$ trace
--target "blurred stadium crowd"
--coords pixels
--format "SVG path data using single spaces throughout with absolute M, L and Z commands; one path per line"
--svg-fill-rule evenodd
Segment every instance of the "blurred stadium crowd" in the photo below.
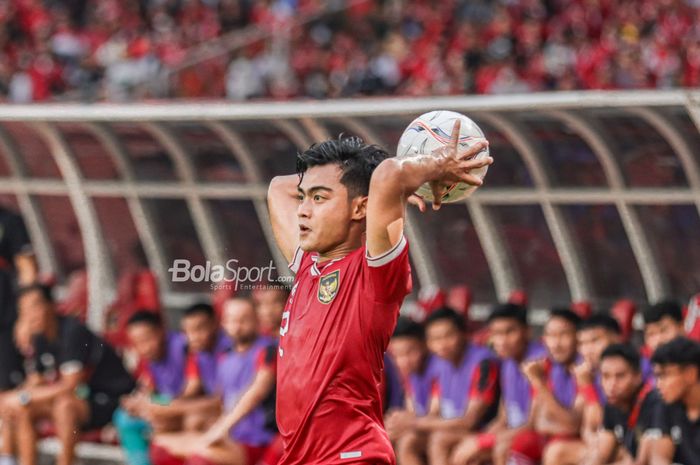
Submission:
M 694 87 L 700 85 L 700 3 L 696 0 L 440 0 L 350 0 L 326 2 L 319 0 L 1 0 L 0 5 L 0 95 L 13 102 L 54 100 L 117 100 L 168 97 L 194 98 L 227 96 L 232 99 L 311 97 L 324 98 L 364 95 L 442 95 L 472 93 L 482 94 L 554 90 Z
M 700 293 L 685 308 L 672 300 L 643 307 L 641 332 L 633 330 L 634 306 L 626 300 L 596 313 L 585 302 L 551 310 L 542 329 L 529 325 L 526 294 L 514 291 L 509 302 L 491 307 L 486 323 L 470 320 L 468 292 L 425 294 L 419 303 L 422 313 L 400 318 L 386 353 L 382 392 L 385 423 L 400 464 L 572 464 L 641 463 L 694 465 L 700 462 L 700 430 L 697 416 L 700 392 Z M 80 439 L 120 443 L 130 465 L 275 464 L 281 451 L 274 415 L 276 341 L 289 292 L 284 286 L 268 284 L 245 294 L 226 290 L 213 294 L 211 303 L 198 303 L 183 310 L 178 323 L 169 324 L 147 271 L 133 294 L 123 294 L 105 334 L 97 334 L 87 328 L 79 305 L 55 301 L 50 288 L 37 282 L 37 270 L 21 217 L 2 208 L 0 222 L 5 233 L 0 241 L 1 308 L 0 347 L 0 465 L 37 464 L 36 439 L 54 435 L 63 443 L 56 464 L 71 465 L 75 459 L 74 447 Z M 220 459 L 217 444 L 225 437 L 232 441 L 237 455 Z M 117 435 L 107 434 L 112 423 Z

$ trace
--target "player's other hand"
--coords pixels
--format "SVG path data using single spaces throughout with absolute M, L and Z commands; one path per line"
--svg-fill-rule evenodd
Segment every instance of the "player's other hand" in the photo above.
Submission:
M 538 388 L 545 383 L 545 377 L 544 360 L 531 360 L 524 362 L 521 366 L 521 370 L 528 380 L 533 387 Z
M 572 371 L 575 378 L 578 386 L 583 386 L 592 384 L 594 381 L 593 371 L 592 367 L 590 363 L 586 361 L 582 361 L 572 367 Z
M 488 141 L 484 140 L 477 143 L 465 150 L 460 150 L 459 141 L 461 125 L 461 121 L 457 119 L 453 127 L 450 143 L 433 151 L 433 155 L 440 159 L 442 175 L 439 179 L 430 183 L 434 199 L 433 208 L 437 210 L 440 208 L 442 198 L 444 194 L 453 184 L 461 182 L 474 186 L 480 186 L 484 183 L 478 176 L 471 174 L 471 171 L 484 167 L 493 163 L 493 158 L 489 157 L 482 159 L 473 158 L 480 152 L 488 147 Z

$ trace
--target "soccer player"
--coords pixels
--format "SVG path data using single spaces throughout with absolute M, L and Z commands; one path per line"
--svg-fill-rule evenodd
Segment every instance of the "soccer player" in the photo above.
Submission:
M 422 325 L 406 317 L 399 317 L 397 324 L 389 344 L 389 352 L 395 361 L 400 374 L 403 380 L 406 394 L 405 410 L 418 417 L 430 414 L 435 416 L 439 415 L 439 405 L 437 395 L 437 387 L 434 369 L 436 357 L 427 350 L 425 339 L 425 329 Z M 413 465 L 423 463 L 426 446 L 427 435 L 413 430 L 397 431 L 388 428 L 390 439 L 394 442 L 397 456 L 397 461 L 403 465 Z M 398 412 L 391 412 L 386 423 L 391 424 L 391 416 Z
M 661 401 L 652 384 L 643 380 L 641 371 L 640 356 L 635 348 L 627 344 L 614 344 L 607 347 L 601 355 L 600 368 L 603 389 L 607 399 L 603 417 L 603 428 L 597 432 L 598 439 L 595 448 L 587 450 L 581 461 L 570 462 L 574 465 L 581 463 L 585 465 L 602 465 L 615 462 L 632 463 L 647 463 L 651 444 L 651 431 L 656 413 Z M 567 465 L 565 461 L 560 464 Z
M 492 456 L 496 465 L 505 464 L 513 436 L 525 425 L 530 414 L 532 395 L 529 382 L 521 370 L 522 363 L 546 357 L 546 349 L 541 343 L 531 340 L 530 331 L 527 321 L 527 309 L 520 305 L 508 303 L 494 307 L 488 319 L 489 337 L 492 348 L 500 360 L 500 380 L 501 400 L 497 417 L 489 425 L 484 433 L 466 438 L 456 447 L 451 460 L 452 464 L 466 464 L 479 458 L 489 461 Z
M 651 355 L 661 345 L 671 341 L 677 337 L 684 335 L 683 314 L 681 306 L 676 301 L 663 301 L 650 306 L 643 311 L 644 327 L 644 341 L 645 347 Z
M 14 337 L 13 332 L 17 318 L 17 311 L 15 289 L 19 287 L 26 286 L 36 281 L 38 272 L 31 244 L 23 221 L 22 217 L 7 209 L 0 206 L 0 397 L 3 391 L 8 390 L 20 384 L 23 379 L 22 358 L 13 341 Z
M 263 455 L 267 446 L 275 436 L 274 415 L 270 415 L 270 410 L 274 408 L 274 398 L 276 347 L 272 339 L 259 335 L 257 314 L 251 300 L 244 298 L 235 298 L 227 301 L 223 312 L 222 325 L 233 342 L 233 349 L 221 359 L 217 372 L 216 390 L 223 413 L 205 433 L 168 433 L 156 436 L 154 440 L 157 447 L 153 457 L 165 457 L 169 460 L 155 459 L 155 463 L 177 463 L 173 458 L 186 459 L 189 463 L 233 465 L 255 465 Z
M 401 303 L 411 288 L 408 245 L 403 233 L 406 205 L 417 188 L 427 182 L 431 182 L 438 209 L 445 191 L 456 181 L 480 186 L 483 181 L 469 172 L 491 163 L 493 159 L 475 160 L 471 158 L 488 146 L 485 141 L 465 150 L 460 147 L 458 121 L 449 143 L 433 154 L 391 159 L 385 150 L 350 137 L 315 144 L 297 157 L 298 175 L 275 177 L 270 184 L 268 201 L 273 230 L 278 246 L 297 276 L 283 316 L 278 361 L 277 405 L 278 423 L 286 449 L 280 464 L 328 465 L 350 463 L 394 464 L 395 457 L 382 421 L 380 384 L 384 353 L 395 325 Z M 412 201 L 425 208 L 414 196 Z
M 651 465 L 669 465 L 673 463 L 687 465 L 700 464 L 700 344 L 684 337 L 679 337 L 658 347 L 652 357 L 657 389 L 666 405 L 658 410 L 655 425 L 663 437 L 655 441 L 651 448 Z
M 74 460 L 74 448 L 81 430 L 100 428 L 108 423 L 119 403 L 119 398 L 134 389 L 134 382 L 111 347 L 74 318 L 57 316 L 50 289 L 37 283 L 19 290 L 18 302 L 22 323 L 27 324 L 33 335 L 32 358 L 27 360 L 28 376 L 27 381 L 10 395 L 4 397 L 0 409 L 3 413 L 3 430 L 2 451 L 6 457 L 17 453 L 21 465 L 33 465 L 37 463 L 35 421 L 44 418 L 51 418 L 62 446 L 57 461 L 57 465 L 72 465 Z
M 391 418 L 387 424 L 390 428 L 400 430 L 415 430 L 427 436 L 427 450 L 428 462 L 435 465 L 448 463 L 453 448 L 466 436 L 477 432 L 485 425 L 494 418 L 498 408 L 498 366 L 490 350 L 467 341 L 464 318 L 451 309 L 444 307 L 433 312 L 426 320 L 426 336 L 428 347 L 437 357 L 433 367 L 437 383 L 439 414 L 420 417 L 406 413 Z
M 508 460 L 514 460 L 519 464 L 536 464 L 542 460 L 545 448 L 577 436 L 580 425 L 582 405 L 580 401 L 576 404 L 576 381 L 571 372 L 577 361 L 577 348 L 576 329 L 582 319 L 569 309 L 553 309 L 545 325 L 543 333 L 543 341 L 547 351 L 547 357 L 543 360 L 530 360 L 523 363 L 521 368 L 531 385 L 532 395 L 529 419 L 525 427 L 513 436 Z

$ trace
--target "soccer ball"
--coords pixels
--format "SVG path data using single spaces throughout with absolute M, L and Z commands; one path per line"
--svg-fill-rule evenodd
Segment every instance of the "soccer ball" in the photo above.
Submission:
M 473 120 L 459 113 L 450 111 L 431 111 L 418 117 L 409 124 L 402 134 L 397 147 L 397 156 L 429 155 L 436 149 L 450 142 L 451 135 L 456 119 L 460 119 L 461 123 L 459 144 L 461 151 L 485 139 L 484 133 Z M 460 201 L 472 194 L 478 187 L 459 182 L 449 187 L 443 195 L 442 202 L 447 203 Z M 430 185 L 425 183 L 415 193 L 425 200 L 430 201 L 434 200 Z M 483 180 L 487 172 L 488 165 L 471 172 Z M 488 147 L 475 155 L 475 159 L 489 157 Z

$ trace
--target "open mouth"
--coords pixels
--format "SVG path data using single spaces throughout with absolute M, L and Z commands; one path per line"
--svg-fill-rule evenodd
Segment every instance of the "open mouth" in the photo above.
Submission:
M 307 226 L 301 225 L 299 227 L 300 234 L 306 234 L 311 231 Z

